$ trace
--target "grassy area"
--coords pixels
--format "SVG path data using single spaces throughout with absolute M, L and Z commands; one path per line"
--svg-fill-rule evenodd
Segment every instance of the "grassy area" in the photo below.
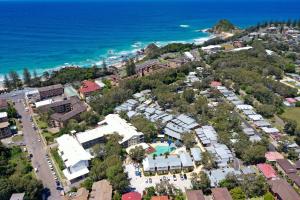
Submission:
M 57 151 L 57 148 L 52 148 L 51 151 L 51 153 L 56 163 L 60 169 L 61 170 L 65 169 L 64 168 L 64 163 L 60 156 L 59 155 Z
M 23 135 L 14 135 L 16 136 L 12 137 L 12 141 L 15 142 L 19 142 L 23 141 Z
M 293 108 L 289 108 L 285 109 L 285 112 L 280 116 L 284 119 L 288 119 L 295 120 L 297 122 L 298 126 L 299 129 L 300 127 L 300 107 L 295 107 Z
M 44 129 L 48 128 L 48 124 L 45 122 L 39 119 L 36 120 L 36 121 L 40 129 Z
M 54 142 L 54 139 L 60 136 L 61 136 L 60 132 L 56 133 L 55 134 L 50 132 L 46 130 L 45 129 L 42 133 L 43 136 L 47 142 L 49 144 Z

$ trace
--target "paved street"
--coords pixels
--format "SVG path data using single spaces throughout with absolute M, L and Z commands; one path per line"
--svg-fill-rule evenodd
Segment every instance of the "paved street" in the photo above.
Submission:
M 32 126 L 32 122 L 30 120 L 30 113 L 25 111 L 25 108 L 23 103 L 17 101 L 15 105 L 16 108 L 18 112 L 22 117 L 23 129 L 24 141 L 28 149 L 28 152 L 32 154 L 33 156 L 32 160 L 32 164 L 34 168 L 38 168 L 37 177 L 42 181 L 45 188 L 49 190 L 49 196 L 48 196 L 45 191 L 44 198 L 44 199 L 53 200 L 58 200 L 62 199 L 58 190 L 56 190 L 56 184 L 51 170 L 49 166 L 45 156 L 47 151 L 46 152 L 46 147 L 41 140 L 41 139 L 38 133 L 34 130 Z

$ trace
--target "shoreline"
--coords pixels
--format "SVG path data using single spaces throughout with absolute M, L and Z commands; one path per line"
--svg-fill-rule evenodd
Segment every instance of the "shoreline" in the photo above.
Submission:
M 54 71 L 57 71 L 65 67 L 70 67 L 74 66 L 83 68 L 87 68 L 95 65 L 100 68 L 104 59 L 108 67 L 109 66 L 115 67 L 119 69 L 124 66 L 124 60 L 129 58 L 133 58 L 142 59 L 143 55 L 139 55 L 138 51 L 139 52 L 148 46 L 149 44 L 153 43 L 160 47 L 166 46 L 166 45 L 174 43 L 193 43 L 197 45 L 200 45 L 207 41 L 219 36 L 210 33 L 206 33 L 207 36 L 200 37 L 187 40 L 162 41 L 148 42 L 143 43 L 139 42 L 132 44 L 130 49 L 117 51 L 111 50 L 104 54 L 99 56 L 101 59 L 103 56 L 103 59 L 95 60 L 97 59 L 87 59 L 83 61 L 71 63 L 65 63 L 61 65 L 47 68 L 42 68 L 28 69 L 32 74 L 35 70 L 40 77 L 46 70 L 50 73 Z M 5 74 L 0 72 L 0 88 L 3 84 L 4 76 Z M 21 70 L 16 70 L 16 71 L 22 79 L 22 73 L 23 69 Z

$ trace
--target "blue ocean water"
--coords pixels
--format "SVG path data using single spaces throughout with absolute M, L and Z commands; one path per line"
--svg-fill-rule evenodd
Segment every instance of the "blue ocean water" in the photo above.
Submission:
M 230 20 L 238 26 L 245 27 L 266 20 L 300 19 L 300 4 L 298 0 L 259 0 L 251 1 L 225 0 L 163 1 L 133 1 L 119 0 L 121 1 L 75 2 L 0 2 L 0 74 L 2 75 L 12 70 L 22 71 L 25 66 L 40 73 L 44 70 L 52 69 L 67 63 L 71 64 L 88 65 L 102 60 L 108 57 L 112 60 L 120 56 L 136 50 L 151 42 L 162 44 L 173 41 L 188 41 L 207 36 L 203 33 L 196 31 L 210 27 L 220 19 L 225 18 Z

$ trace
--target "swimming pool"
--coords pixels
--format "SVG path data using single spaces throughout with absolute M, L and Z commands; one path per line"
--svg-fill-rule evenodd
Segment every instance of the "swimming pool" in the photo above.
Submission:
M 155 152 L 154 152 L 150 155 L 155 155 L 160 156 L 158 155 L 163 155 L 167 152 L 169 152 L 169 153 L 175 150 L 175 147 L 165 146 L 156 146 L 155 148 Z

